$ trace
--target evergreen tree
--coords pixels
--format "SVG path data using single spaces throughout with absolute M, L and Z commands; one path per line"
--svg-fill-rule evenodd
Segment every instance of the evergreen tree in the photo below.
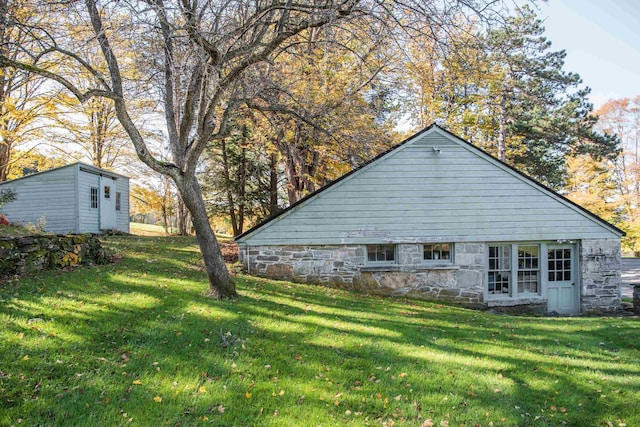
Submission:
M 515 16 L 507 18 L 503 26 L 492 29 L 484 33 L 474 26 L 442 35 L 447 38 L 445 45 L 429 41 L 413 48 L 413 60 L 429 61 L 409 67 L 409 76 L 420 81 L 421 116 L 428 117 L 423 123 L 436 121 L 511 165 L 540 181 L 556 189 L 561 188 L 567 176 L 566 158 L 587 153 L 596 159 L 616 157 L 618 141 L 609 134 L 598 132 L 594 127 L 598 120 L 592 115 L 593 107 L 587 100 L 590 90 L 582 86 L 580 75 L 563 70 L 566 52 L 552 50 L 550 41 L 545 38 L 543 23 L 529 7 L 522 7 Z M 426 52 L 419 52 L 419 46 L 428 48 Z

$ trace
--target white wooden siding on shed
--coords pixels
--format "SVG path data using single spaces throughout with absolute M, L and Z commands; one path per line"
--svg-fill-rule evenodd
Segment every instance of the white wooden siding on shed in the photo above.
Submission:
M 80 225 L 79 230 L 80 233 L 100 233 L 99 214 L 99 208 L 91 208 L 91 187 L 100 188 L 100 174 L 87 172 L 80 169 L 78 177 L 78 191 L 79 199 L 78 208 L 80 221 L 79 222 Z M 98 205 L 100 202 L 101 195 L 98 189 Z
M 117 229 L 121 231 L 129 233 L 130 232 L 129 217 L 129 180 L 121 178 L 116 181 L 116 191 L 121 193 L 121 207 L 120 211 L 116 211 L 117 225 Z
M 15 201 L 4 205 L 2 210 L 12 222 L 37 225 L 42 216 L 46 221 L 46 230 L 51 232 L 60 233 L 74 232 L 76 228 L 76 192 L 74 174 L 74 167 L 64 167 L 24 179 L 20 179 L 6 183 L 1 187 L 7 187 L 16 191 L 17 197 Z
M 290 245 L 357 244 L 388 242 L 434 242 L 539 241 L 563 239 L 618 238 L 618 234 L 611 228 L 557 196 L 523 177 L 485 154 L 439 129 L 434 127 L 327 189 L 238 240 L 253 245 Z

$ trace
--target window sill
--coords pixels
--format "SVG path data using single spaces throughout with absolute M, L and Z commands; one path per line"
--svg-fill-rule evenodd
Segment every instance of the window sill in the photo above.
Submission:
M 362 272 L 384 272 L 389 271 L 393 272 L 402 270 L 402 266 L 401 266 L 397 264 L 388 264 L 384 265 L 366 265 L 361 267 L 360 270 Z
M 547 302 L 547 299 L 540 296 L 528 296 L 526 297 L 520 297 L 516 298 L 506 297 L 501 298 L 495 297 L 493 298 L 487 297 L 485 301 L 488 307 L 503 307 L 523 305 L 534 304 L 539 304 Z
M 435 271 L 459 270 L 461 268 L 456 265 L 411 265 L 389 264 L 384 265 L 366 265 L 361 267 L 360 270 L 362 272 L 412 272 Z
M 416 270 L 420 271 L 435 270 L 459 270 L 460 268 L 459 266 L 451 264 L 421 264 L 416 266 Z

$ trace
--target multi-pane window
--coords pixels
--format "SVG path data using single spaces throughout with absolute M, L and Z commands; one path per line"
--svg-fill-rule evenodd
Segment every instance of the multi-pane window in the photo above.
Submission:
M 511 245 L 495 245 L 489 247 L 488 282 L 488 294 L 508 294 L 510 290 L 511 262 Z
M 548 280 L 553 282 L 562 281 L 571 281 L 571 249 L 567 248 L 560 248 L 556 249 L 548 249 L 547 253 L 548 265 Z
M 518 293 L 538 294 L 539 290 L 539 280 L 540 276 L 539 267 L 539 246 L 535 245 L 529 245 L 525 246 L 518 246 Z
M 121 211 L 121 192 L 116 192 L 115 207 L 116 211 Z
M 572 251 L 571 247 L 555 247 L 544 244 L 524 243 L 520 244 L 498 244 L 488 245 L 488 258 L 487 297 L 516 297 L 533 298 L 544 294 L 544 285 L 553 282 L 570 282 L 573 276 Z
M 90 207 L 94 209 L 98 209 L 98 188 L 96 187 L 91 187 L 90 190 Z
M 452 249 L 453 245 L 449 243 L 440 243 L 436 244 L 423 244 L 423 256 L 425 261 L 440 261 L 451 262 L 452 258 Z
M 395 262 L 396 256 L 396 249 L 395 245 L 391 244 L 382 244 L 378 245 L 367 245 L 367 262 Z
M 110 186 L 105 186 L 104 189 L 104 198 L 106 199 L 110 199 Z

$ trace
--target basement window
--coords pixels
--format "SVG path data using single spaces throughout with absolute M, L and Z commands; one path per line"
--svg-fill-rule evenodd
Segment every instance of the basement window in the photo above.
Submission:
M 367 245 L 367 263 L 386 263 L 388 264 L 396 262 L 396 245 L 390 244 L 380 244 L 376 245 Z
M 452 263 L 453 245 L 452 243 L 439 243 L 435 244 L 423 244 L 423 258 L 425 262 L 430 263 L 444 264 L 448 264 Z

